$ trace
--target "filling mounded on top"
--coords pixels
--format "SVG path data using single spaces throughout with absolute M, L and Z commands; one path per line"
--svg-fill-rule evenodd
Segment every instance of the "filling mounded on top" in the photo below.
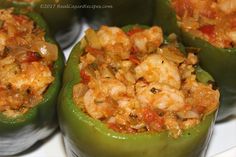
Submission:
M 217 109 L 219 102 L 219 94 L 218 90 L 214 90 L 211 85 L 204 84 L 197 81 L 194 67 L 198 61 L 197 57 L 191 52 L 186 58 L 180 51 L 174 35 L 169 36 L 170 43 L 163 43 L 163 37 L 162 30 L 156 26 L 146 29 L 135 27 L 128 32 L 124 32 L 121 28 L 102 26 L 97 32 L 91 29 L 87 29 L 85 38 L 81 40 L 81 45 L 84 49 L 83 53 L 80 57 L 80 62 L 79 66 L 81 81 L 73 87 L 73 98 L 76 104 L 86 113 L 94 119 L 98 119 L 105 123 L 108 127 L 118 132 L 127 133 L 134 133 L 150 131 L 153 132 L 159 132 L 168 130 L 172 136 L 176 138 L 181 135 L 183 130 L 194 126 L 200 123 L 204 116 L 213 112 Z
M 186 31 L 191 33 L 209 42 L 213 45 L 220 48 L 229 48 L 236 47 L 236 4 L 235 0 L 172 0 L 172 5 L 176 12 L 179 23 L 181 28 L 182 28 Z
M 22 114 L 26 112 L 31 108 L 39 103 L 43 99 L 43 95 L 49 85 L 53 82 L 54 78 L 52 75 L 52 71 L 53 63 L 57 58 L 58 49 L 56 45 L 46 42 L 44 38 L 45 34 L 44 30 L 38 28 L 34 22 L 26 16 L 13 14 L 13 9 L 7 9 L 5 10 L 0 10 L 0 111 L 5 115 L 12 117 Z

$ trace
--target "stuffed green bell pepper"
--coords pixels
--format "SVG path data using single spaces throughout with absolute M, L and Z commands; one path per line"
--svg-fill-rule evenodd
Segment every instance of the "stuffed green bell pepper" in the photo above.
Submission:
M 99 28 L 101 24 L 102 25 L 109 25 L 122 26 L 130 24 L 137 24 L 137 23 L 141 24 L 150 25 L 152 22 L 153 8 L 154 8 L 153 4 L 153 0 L 145 0 L 147 1 L 139 0 L 91 0 L 87 0 L 82 2 L 82 5 L 86 7 L 84 10 L 84 14 L 89 23 L 91 27 L 95 28 Z
M 32 12 L 28 12 L 16 9 L 11 8 L 7 9 L 0 9 L 0 156 L 5 156 L 17 154 L 27 149 L 38 141 L 47 137 L 57 128 L 56 107 L 58 94 L 60 89 L 62 73 L 64 66 L 64 58 L 59 46 L 56 43 L 49 35 L 49 30 L 44 20 L 39 14 Z
M 199 48 L 200 65 L 214 76 L 219 87 L 221 94 L 221 104 L 218 116 L 218 120 L 222 120 L 228 117 L 236 114 L 236 85 L 235 81 L 236 77 L 236 20 L 236 4 L 231 0 L 221 0 L 217 1 L 209 0 L 205 1 L 189 0 L 156 0 L 156 12 L 155 23 L 163 27 L 165 32 L 168 33 L 174 32 L 181 36 L 184 44 Z
M 79 19 L 78 13 L 76 10 L 77 5 L 79 4 L 80 0 L 0 0 L 0 6 L 5 6 L 9 7 L 11 6 L 21 8 L 27 8 L 32 9 L 37 12 L 41 14 L 48 24 L 50 28 L 52 34 L 55 35 L 56 40 L 57 40 L 62 48 L 66 48 L 72 44 L 76 40 L 79 33 L 80 33 L 81 28 L 78 17 Z
M 185 55 L 179 50 L 184 48 L 178 44 L 174 34 L 171 35 L 164 41 L 162 31 L 157 25 L 150 28 L 137 26 L 128 26 L 123 28 L 102 26 L 97 32 L 92 29 L 88 29 L 84 38 L 74 47 L 68 61 L 64 76 L 63 88 L 60 94 L 58 110 L 60 127 L 62 131 L 68 156 L 95 157 L 179 157 L 204 157 L 208 142 L 213 129 L 214 121 L 219 102 L 219 91 L 214 89 L 211 83 L 213 81 L 211 76 L 200 68 L 196 66 L 198 62 L 198 58 L 191 52 Z

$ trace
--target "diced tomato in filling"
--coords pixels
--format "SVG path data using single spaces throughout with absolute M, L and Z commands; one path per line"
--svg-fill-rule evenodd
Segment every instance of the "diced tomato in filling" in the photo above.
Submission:
M 141 28 L 134 28 L 130 30 L 126 33 L 128 36 L 131 36 L 136 33 L 141 32 L 144 30 Z
M 26 17 L 24 16 L 19 15 L 15 15 L 14 18 L 17 22 L 22 23 L 25 21 L 27 21 Z
M 236 20 L 235 22 L 231 24 L 232 29 L 233 28 L 236 28 Z
M 131 49 L 131 53 L 134 54 L 138 53 L 139 51 L 137 47 L 136 46 L 132 46 Z
M 199 28 L 199 30 L 204 34 L 205 34 L 210 38 L 214 38 L 215 34 L 215 26 L 213 25 L 205 25 Z
M 82 79 L 82 83 L 87 84 L 88 84 L 88 83 L 90 80 L 90 76 L 87 74 L 86 73 L 84 69 L 83 68 L 80 72 L 80 75 Z
M 205 112 L 206 107 L 202 106 L 196 106 L 195 108 L 197 112 L 201 114 Z
M 6 90 L 5 89 L 4 87 L 0 85 L 0 91 L 2 90 Z
M 236 28 L 236 17 L 232 19 L 231 22 L 231 26 L 232 28 Z
M 48 67 L 50 70 L 51 72 L 53 69 L 53 64 L 49 64 Z
M 155 111 L 151 110 L 152 109 L 145 108 L 144 110 L 143 108 L 142 115 L 144 121 L 147 125 L 149 130 L 153 130 L 158 131 L 162 129 L 164 125 L 164 119 L 158 115 Z
M 191 0 L 181 0 L 183 1 L 178 0 L 174 0 L 173 3 L 173 5 L 177 14 L 178 15 L 182 17 L 187 11 L 189 15 L 192 15 L 193 13 L 193 7 L 191 2 L 189 1 Z
M 226 39 L 221 42 L 223 42 L 225 47 L 229 47 L 233 45 L 231 45 L 232 43 L 232 41 L 227 39 Z
M 122 130 L 122 129 L 118 124 L 114 123 L 108 123 L 108 127 L 113 130 L 119 132 L 123 131 Z
M 36 52 L 28 51 L 27 53 L 27 57 L 25 61 L 26 62 L 32 62 L 39 61 L 43 58 Z
M 131 54 L 129 57 L 129 59 L 132 63 L 136 64 L 140 64 L 141 62 L 140 61 L 135 55 Z
M 99 55 L 103 55 L 104 52 L 101 50 L 94 48 L 90 46 L 87 46 L 85 49 L 86 52 L 89 53 L 90 53 L 96 56 Z

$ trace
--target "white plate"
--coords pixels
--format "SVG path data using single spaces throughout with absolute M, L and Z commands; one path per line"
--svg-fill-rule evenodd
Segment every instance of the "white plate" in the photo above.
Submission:
M 232 120 L 224 123 L 225 124 L 216 124 L 214 132 L 210 143 L 206 157 L 236 157 L 236 118 Z M 60 132 L 55 133 L 53 136 L 43 143 L 35 150 L 31 152 L 21 156 L 19 157 L 66 157 L 65 151 L 63 143 L 62 136 Z
M 214 130 L 209 146 L 206 157 L 236 157 L 236 117 L 227 122 L 216 124 Z M 66 157 L 66 156 L 62 139 L 62 136 L 60 132 L 58 132 L 55 134 L 40 145 L 38 145 L 36 149 L 23 155 L 19 156 L 20 157 Z M 66 58 L 68 58 L 68 56 L 73 46 L 71 46 L 71 47 L 64 51 Z M 83 31 L 87 29 L 89 27 L 86 25 L 83 26 Z M 78 39 L 77 41 L 81 40 L 80 39 L 84 34 L 83 32 Z

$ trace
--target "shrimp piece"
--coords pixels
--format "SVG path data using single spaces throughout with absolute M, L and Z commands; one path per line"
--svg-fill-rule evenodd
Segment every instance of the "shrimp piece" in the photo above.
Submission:
M 128 37 L 121 29 L 116 27 L 112 27 L 102 26 L 98 32 L 97 33 L 99 39 L 103 48 L 105 48 L 105 51 L 111 53 L 110 55 L 118 56 L 122 58 L 123 59 L 128 59 L 130 54 L 131 44 L 131 43 Z
M 131 61 L 124 60 L 126 61 L 122 61 L 121 64 L 120 64 L 118 69 L 116 73 L 115 71 L 115 75 L 116 79 L 120 80 L 120 81 L 125 83 L 123 84 L 129 85 L 133 84 L 132 85 L 136 82 L 135 78 L 135 74 L 132 72 L 131 72 L 130 68 L 131 68 L 133 64 Z
M 148 29 L 147 29 L 141 32 L 138 32 L 134 34 L 130 37 L 131 41 L 138 50 L 142 53 L 146 53 L 153 50 L 158 47 L 160 46 L 163 41 L 163 35 L 162 31 L 159 27 L 155 26 Z
M 122 96 L 126 94 L 127 90 L 126 86 L 123 83 L 116 79 L 108 78 L 101 78 L 99 79 L 90 81 L 89 85 L 88 85 L 90 89 L 93 89 L 95 93 L 100 94 L 101 97 L 110 97 L 115 100 L 119 100 Z
M 227 14 L 232 14 L 230 13 L 236 12 L 236 1 L 234 0 L 218 0 L 217 4 L 218 2 L 218 8 L 219 6 L 220 10 Z
M 89 89 L 85 94 L 83 98 L 84 106 L 88 114 L 92 117 L 96 119 L 99 119 L 105 117 L 105 112 L 104 112 L 108 105 L 105 101 L 96 101 L 97 96 L 95 92 L 91 89 Z
M 136 78 L 137 79 L 141 78 L 142 77 L 148 82 L 157 82 L 169 85 L 174 88 L 179 89 L 181 84 L 180 79 L 180 75 L 177 66 L 173 63 L 167 60 L 163 57 L 162 56 L 157 54 L 153 54 L 153 55 L 148 56 L 142 63 L 135 68 Z
M 116 74 L 116 78 L 121 81 L 128 85 L 129 84 L 134 84 L 136 80 L 135 81 L 135 76 L 129 71 L 119 70 Z
M 102 78 L 95 80 L 95 79 L 90 81 L 88 85 L 90 89 L 86 92 L 83 99 L 84 105 L 84 107 L 90 116 L 96 119 L 100 119 L 105 117 L 109 117 L 113 112 L 114 106 L 117 104 L 113 102 L 123 98 L 127 91 L 126 87 L 123 83 L 118 80 L 109 78 Z
M 122 96 L 126 94 L 127 90 L 126 86 L 123 83 L 116 79 L 110 79 L 104 78 L 106 79 L 101 79 L 101 90 L 104 94 L 105 93 L 115 100 L 119 100 Z
M 156 83 L 152 83 L 148 85 L 148 84 L 142 81 L 140 81 L 136 83 L 136 86 L 137 98 L 142 106 L 146 107 L 148 106 L 155 109 L 156 108 L 163 110 L 170 111 L 177 111 L 183 107 L 185 103 L 184 100 L 184 96 L 182 92 L 173 88 L 172 88 L 167 85 Z
M 115 106 L 111 103 L 115 100 L 117 100 L 121 99 L 126 92 L 126 86 L 118 80 L 114 79 L 104 78 L 102 78 L 98 80 L 94 80 L 90 81 L 89 85 L 90 89 L 85 93 L 83 101 L 84 101 L 84 106 L 89 115 L 96 119 L 100 119 L 106 117 L 112 113 L 113 111 L 113 106 Z

